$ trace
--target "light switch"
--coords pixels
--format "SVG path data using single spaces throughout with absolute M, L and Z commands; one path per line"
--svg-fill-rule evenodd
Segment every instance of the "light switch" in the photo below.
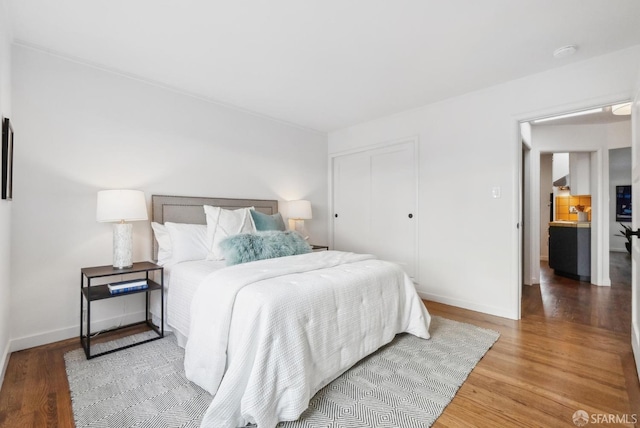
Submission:
M 498 186 L 494 186 L 496 187 L 492 187 L 492 192 L 491 190 L 492 196 L 495 200 L 496 199 L 501 197 L 501 188 Z

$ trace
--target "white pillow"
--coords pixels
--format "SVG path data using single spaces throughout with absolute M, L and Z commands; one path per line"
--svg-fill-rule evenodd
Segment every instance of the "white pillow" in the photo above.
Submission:
M 162 266 L 170 262 L 172 257 L 172 250 L 171 239 L 168 231 L 165 225 L 155 222 L 150 222 L 154 233 L 155 238 L 158 243 L 158 258 L 157 263 Z
M 250 211 L 253 207 L 242 208 L 235 210 L 231 210 L 205 205 L 204 209 L 206 216 L 208 238 L 211 246 L 206 260 L 223 260 L 224 256 L 220 247 L 220 243 L 224 238 L 242 233 L 250 233 L 255 232 L 255 228 Z
M 172 255 L 171 261 L 174 263 L 193 260 L 204 260 L 207 256 L 210 246 L 210 241 L 207 236 L 207 225 L 176 223 L 166 222 L 165 225 L 169 233 L 171 241 Z

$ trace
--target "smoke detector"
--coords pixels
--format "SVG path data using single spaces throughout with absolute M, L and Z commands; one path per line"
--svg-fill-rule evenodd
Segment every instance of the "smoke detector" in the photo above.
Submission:
M 577 50 L 577 46 L 575 45 L 568 45 L 559 48 L 554 51 L 553 56 L 558 59 L 567 57 L 573 55 Z

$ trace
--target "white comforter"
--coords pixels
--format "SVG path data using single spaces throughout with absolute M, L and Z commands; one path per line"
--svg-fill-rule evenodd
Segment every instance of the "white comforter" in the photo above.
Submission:
M 185 369 L 187 377 L 215 396 L 203 419 L 202 427 L 240 427 L 251 421 L 261 428 L 275 427 L 280 420 L 296 420 L 308 406 L 309 401 L 316 392 L 364 357 L 392 340 L 397 333 L 408 332 L 422 338 L 429 338 L 428 330 L 430 317 L 408 276 L 395 264 L 378 260 L 368 255 L 330 251 L 260 261 L 226 268 L 210 274 L 196 291 L 192 305 L 190 334 L 185 352 Z

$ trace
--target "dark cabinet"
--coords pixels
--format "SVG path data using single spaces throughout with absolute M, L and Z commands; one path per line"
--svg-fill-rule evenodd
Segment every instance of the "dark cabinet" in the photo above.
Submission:
M 591 234 L 590 223 L 567 222 L 566 224 L 558 225 L 553 225 L 560 222 L 552 222 L 549 228 L 549 266 L 554 270 L 556 274 L 583 281 L 590 281 L 591 267 Z

